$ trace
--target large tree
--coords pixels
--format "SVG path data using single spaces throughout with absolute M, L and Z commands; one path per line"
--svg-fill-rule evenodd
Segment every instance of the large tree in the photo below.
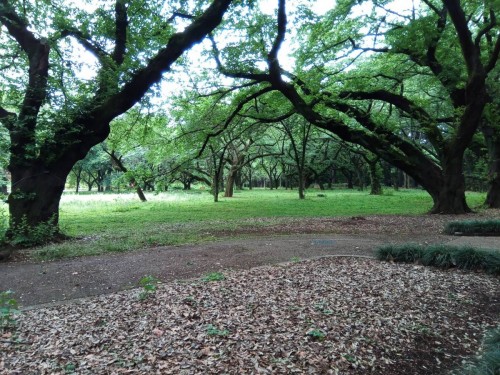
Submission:
M 58 226 L 59 203 L 66 179 L 74 164 L 85 156 L 92 147 L 106 139 L 110 130 L 110 122 L 136 104 L 153 85 L 157 84 L 184 52 L 200 41 L 217 27 L 232 0 L 214 0 L 205 10 L 200 0 L 190 14 L 175 11 L 166 1 L 152 4 L 131 0 L 117 0 L 114 4 L 106 3 L 93 12 L 81 10 L 62 1 L 52 2 L 37 2 L 32 5 L 10 0 L 0 0 L 1 39 L 6 48 L 1 55 L 4 78 L 0 83 L 7 94 L 1 97 L 0 110 L 0 121 L 10 134 L 10 158 L 8 167 L 12 177 L 11 192 L 8 199 L 11 229 L 21 222 L 30 227 L 49 222 L 53 225 Z M 95 57 L 95 78 L 88 83 L 77 66 L 88 60 L 88 52 Z M 78 53 L 75 46 L 76 42 L 86 50 L 87 54 Z M 175 24 L 179 20 L 177 27 L 187 25 L 183 31 L 176 31 Z M 65 53 L 65 49 L 73 49 L 73 54 Z M 72 81 L 63 81 L 70 74 Z M 170 19 L 164 10 L 170 10 Z
M 246 46 L 237 50 L 224 47 L 225 43 L 213 38 L 215 60 L 222 74 L 242 82 L 252 82 L 263 96 L 272 91 L 281 93 L 291 106 L 282 108 L 278 115 L 295 111 L 312 124 L 330 131 L 346 141 L 359 144 L 410 175 L 429 192 L 434 202 L 432 213 L 465 213 L 470 211 L 465 200 L 465 185 L 463 173 L 463 155 L 481 122 L 484 107 L 488 101 L 486 82 L 488 75 L 496 66 L 500 50 L 500 33 L 495 14 L 497 10 L 493 1 L 476 1 L 465 4 L 457 0 L 423 1 L 422 8 L 411 12 L 401 20 L 389 21 L 390 12 L 386 9 L 384 16 L 369 20 L 371 46 L 364 46 L 366 28 L 348 17 L 355 1 L 340 1 L 335 10 L 304 25 L 302 30 L 307 36 L 296 53 L 298 63 L 293 73 L 288 73 L 281 65 L 279 55 L 287 35 L 288 17 L 285 0 L 279 0 L 273 38 L 264 38 L 255 33 Z M 414 96 L 407 96 L 399 71 L 412 68 L 421 77 L 432 77 L 434 89 L 429 91 L 427 99 L 444 108 L 442 112 L 427 108 Z M 391 64 L 395 72 L 391 74 L 377 68 L 381 63 L 373 64 L 363 79 L 352 69 L 353 59 L 340 70 L 337 61 L 343 52 L 351 56 L 351 51 L 384 53 L 385 64 Z M 410 118 L 418 124 L 419 142 L 400 127 L 390 125 L 403 118 Z M 484 48 L 487 33 L 495 38 L 495 49 Z M 383 8 L 388 2 L 373 1 L 374 6 Z M 481 16 L 485 11 L 491 16 L 486 19 Z M 369 83 L 375 79 L 379 80 L 378 86 Z M 386 29 L 383 33 L 379 31 L 382 23 Z M 370 58 L 365 66 L 378 57 Z

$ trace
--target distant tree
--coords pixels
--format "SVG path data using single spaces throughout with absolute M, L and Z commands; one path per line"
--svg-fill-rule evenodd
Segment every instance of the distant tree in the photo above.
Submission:
M 302 116 L 310 123 L 332 132 L 345 141 L 358 144 L 408 174 L 430 194 L 434 203 L 431 212 L 457 214 L 469 212 L 465 197 L 465 182 L 463 172 L 463 155 L 480 124 L 488 98 L 486 81 L 496 65 L 500 51 L 500 30 L 496 20 L 498 9 L 492 1 L 461 2 L 457 0 L 423 1 L 419 9 L 412 9 L 401 15 L 385 8 L 390 2 L 373 1 L 373 6 L 386 11 L 369 13 L 358 21 L 349 15 L 355 1 L 339 1 L 335 9 L 320 17 L 305 9 L 303 22 L 294 14 L 294 24 L 289 25 L 285 0 L 279 0 L 273 38 L 262 38 L 257 30 L 237 49 L 217 48 L 217 35 L 213 36 L 214 57 L 221 73 L 235 80 L 235 85 L 252 87 L 249 97 L 258 92 L 263 96 L 281 94 L 298 114 Z M 299 49 L 295 52 L 298 62 L 293 72 L 287 72 L 280 63 L 278 55 L 286 36 L 288 26 L 302 38 Z M 421 142 L 417 142 L 398 125 L 405 118 L 418 124 Z M 365 58 L 365 64 L 356 64 L 357 69 L 346 70 L 366 51 L 379 53 Z M 495 48 L 488 50 L 485 46 L 486 33 L 493 35 Z M 290 113 L 289 104 L 274 112 L 274 118 Z M 349 61 L 342 66 L 336 62 L 346 55 Z M 366 26 L 370 29 L 370 38 L 365 38 Z M 485 20 L 483 13 L 492 15 Z M 421 95 L 414 95 L 416 89 Z

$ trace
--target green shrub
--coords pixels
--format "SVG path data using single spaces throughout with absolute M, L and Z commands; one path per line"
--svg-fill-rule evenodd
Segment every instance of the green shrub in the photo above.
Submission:
M 460 233 L 464 235 L 482 235 L 486 234 L 491 235 L 496 235 L 500 236 L 500 219 L 492 219 L 490 220 L 481 220 L 483 221 L 476 220 L 456 221 L 448 223 L 445 228 L 444 232 L 447 234 L 451 234 Z
M 481 354 L 475 359 L 467 363 L 459 369 L 452 372 L 453 375 L 496 375 L 500 374 L 500 326 L 487 334 L 484 340 Z
M 387 245 L 380 247 L 376 250 L 376 255 L 379 260 L 386 260 L 400 262 L 412 263 L 417 261 L 421 259 L 422 255 L 423 249 L 419 244 L 411 244 L 393 245 Z
M 434 266 L 440 268 L 450 268 L 456 265 L 453 255 L 455 249 L 442 245 L 435 245 L 427 247 L 423 252 L 422 250 L 421 261 L 422 264 L 428 266 Z
M 490 251 L 485 251 L 484 258 L 484 264 L 485 264 L 487 268 L 489 273 L 496 275 L 500 275 L 500 251 L 496 251 L 492 250 Z
M 409 263 L 413 263 L 417 262 L 427 266 L 432 266 L 442 268 L 450 268 L 454 267 L 467 270 L 481 270 L 496 275 L 500 275 L 500 252 L 495 250 L 478 249 L 468 246 L 460 247 L 444 245 L 440 244 L 436 245 L 424 246 L 416 244 L 404 244 L 400 245 L 388 245 L 380 247 L 376 250 L 376 257 L 380 260 Z
M 483 269 L 488 266 L 487 258 L 486 256 L 490 254 L 485 251 L 479 251 L 473 247 L 467 246 L 455 248 L 453 252 L 453 256 L 455 260 L 457 267 L 468 270 Z M 491 257 L 492 264 L 494 263 L 495 257 Z

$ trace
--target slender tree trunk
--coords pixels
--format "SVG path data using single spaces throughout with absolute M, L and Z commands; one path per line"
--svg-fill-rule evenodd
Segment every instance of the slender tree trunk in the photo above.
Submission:
M 213 179 L 212 187 L 212 191 L 214 198 L 214 202 L 218 202 L 219 200 L 220 178 L 219 173 L 215 173 Z
M 378 167 L 378 158 L 374 159 L 376 160 L 372 160 L 368 161 L 369 171 L 370 175 L 371 189 L 370 194 L 373 195 L 381 195 L 382 193 L 382 188 L 380 180 L 379 172 Z
M 128 170 L 123 163 L 121 159 L 121 158 L 116 155 L 114 150 L 110 152 L 107 152 L 108 154 L 111 158 L 113 163 L 117 169 L 124 173 L 128 173 Z M 132 175 L 129 178 L 129 183 L 133 186 L 135 187 L 138 196 L 141 201 L 142 202 L 146 202 L 147 200 L 142 189 L 135 179 Z
M 298 187 L 299 199 L 305 199 L 305 177 L 304 172 L 303 170 L 299 170 L 298 177 Z
M 347 188 L 350 189 L 354 189 L 353 178 L 353 174 L 351 172 L 347 171 L 342 171 L 342 173 L 345 177 L 347 181 Z
M 392 184 L 394 188 L 395 192 L 399 190 L 399 170 L 395 168 L 391 168 L 391 172 Z

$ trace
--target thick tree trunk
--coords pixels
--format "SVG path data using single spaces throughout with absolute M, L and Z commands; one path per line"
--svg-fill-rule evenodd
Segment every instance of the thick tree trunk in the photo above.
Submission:
M 500 208 L 500 162 L 497 162 L 497 171 L 494 178 L 491 180 L 485 203 L 488 208 Z
M 42 166 L 28 167 L 15 167 L 11 166 L 10 168 L 12 179 L 12 184 L 11 193 L 8 198 L 10 217 L 10 225 L 7 234 L 7 238 L 12 241 L 19 241 L 19 244 L 32 244 L 36 240 L 41 242 L 59 236 L 59 205 L 61 196 L 63 192 L 66 179 L 71 170 L 71 166 L 65 169 L 51 170 L 46 169 Z M 37 229 L 37 239 L 32 238 L 34 229 Z M 21 241 L 20 238 L 25 238 L 25 241 Z
M 235 176 L 235 183 L 234 183 L 237 190 L 243 190 L 244 180 L 242 176 L 241 170 L 238 170 Z
M 488 208 L 500 208 L 500 136 L 492 127 L 484 126 L 482 130 L 483 132 L 488 150 L 489 158 L 489 170 L 488 174 L 489 180 L 489 187 L 485 203 Z
M 463 172 L 463 159 L 461 155 L 454 155 L 443 161 L 444 168 L 442 181 L 438 185 L 438 194 L 427 188 L 426 189 L 434 199 L 434 205 L 430 213 L 439 214 L 465 214 L 471 212 L 471 210 L 466 203 L 465 194 L 465 180 Z

